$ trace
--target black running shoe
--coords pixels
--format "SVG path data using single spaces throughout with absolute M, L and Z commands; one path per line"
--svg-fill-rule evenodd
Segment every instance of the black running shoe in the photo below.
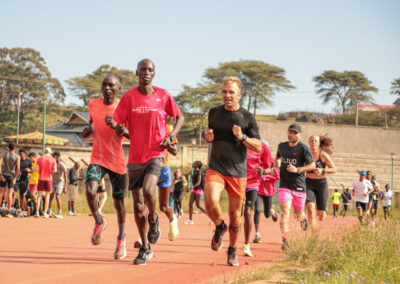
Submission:
M 221 249 L 223 243 L 222 239 L 228 228 L 226 224 L 225 224 L 223 220 L 222 223 L 218 226 L 216 227 L 214 235 L 212 239 L 211 246 L 212 250 L 217 251 Z
M 157 212 L 156 213 L 156 220 L 151 221 L 150 218 L 150 214 L 149 217 L 149 226 L 150 226 L 149 230 L 147 234 L 147 238 L 149 242 L 149 243 L 154 244 L 160 239 L 161 235 L 161 231 L 159 227 L 159 220 Z
M 286 238 L 285 237 L 282 241 L 282 246 L 281 247 L 283 251 L 284 249 L 284 251 L 288 249 L 289 249 L 289 244 Z
M 309 223 L 307 218 L 306 217 L 303 219 L 304 220 L 300 222 L 301 226 L 301 228 L 305 231 L 308 229 Z
M 230 266 L 238 266 L 239 264 L 239 262 L 236 253 L 236 248 L 229 247 L 228 249 L 227 258 L 227 264 Z
M 273 215 L 272 213 L 272 217 L 271 215 L 273 221 L 276 222 L 278 221 L 278 216 L 276 212 L 275 211 Z
M 152 258 L 153 257 L 153 253 L 152 253 L 150 245 L 149 246 L 148 248 L 147 248 L 143 246 L 140 247 L 138 256 L 134 259 L 133 264 L 136 265 L 145 265 L 147 264 L 147 260 Z

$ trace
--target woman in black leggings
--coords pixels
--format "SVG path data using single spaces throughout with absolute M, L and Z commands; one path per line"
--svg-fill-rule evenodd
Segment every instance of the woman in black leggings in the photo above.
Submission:
M 317 214 L 320 221 L 324 220 L 326 216 L 326 209 L 329 192 L 328 189 L 326 174 L 336 173 L 336 168 L 330 156 L 333 147 L 332 143 L 332 139 L 325 135 L 317 136 L 319 135 L 314 135 L 309 138 L 309 146 L 316 164 L 316 168 L 312 171 L 306 173 L 306 186 L 307 198 L 306 202 L 308 214 L 308 219 L 312 227 L 315 227 L 316 223 L 316 208 L 317 210 Z
M 177 169 L 174 174 L 173 181 L 174 187 L 173 191 L 173 195 L 174 203 L 177 209 L 178 213 L 178 218 L 182 216 L 183 215 L 182 204 L 182 199 L 184 192 L 184 188 L 187 184 L 187 182 L 185 176 L 181 174 L 181 170 Z

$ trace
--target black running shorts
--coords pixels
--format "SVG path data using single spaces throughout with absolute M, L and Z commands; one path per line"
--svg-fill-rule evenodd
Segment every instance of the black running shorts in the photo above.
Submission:
M 356 201 L 356 208 L 358 209 L 362 209 L 363 212 L 366 212 L 368 207 L 368 203 L 364 202 Z
M 126 187 L 126 174 L 119 174 L 112 171 L 106 168 L 96 164 L 90 164 L 87 171 L 86 178 L 86 182 L 92 181 L 96 181 L 99 185 L 102 178 L 103 178 L 106 173 L 108 173 L 112 186 L 113 196 L 114 199 L 122 199 L 125 197 Z
M 316 205 L 317 210 L 324 211 L 326 210 L 327 203 L 329 194 L 327 181 L 326 178 L 322 179 L 314 179 L 306 178 L 306 184 L 307 202 L 315 203 Z

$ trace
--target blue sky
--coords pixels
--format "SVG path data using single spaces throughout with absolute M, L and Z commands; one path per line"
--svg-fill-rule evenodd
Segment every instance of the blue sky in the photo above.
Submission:
M 51 73 L 66 85 L 64 80 L 92 72 L 102 64 L 109 64 L 120 68 L 134 70 L 138 61 L 143 58 L 152 58 L 156 65 L 155 85 L 168 89 L 174 95 L 179 93 L 183 84 L 194 85 L 201 80 L 204 70 L 209 67 L 216 67 L 218 63 L 242 59 L 260 60 L 284 68 L 288 78 L 297 89 L 288 93 L 277 94 L 274 100 L 274 106 L 260 109 L 260 113 L 275 114 L 281 111 L 304 110 L 332 112 L 335 104 L 323 105 L 314 91 L 313 77 L 328 69 L 339 71 L 356 70 L 365 74 L 380 91 L 374 97 L 377 104 L 392 104 L 397 97 L 389 94 L 390 83 L 400 76 L 400 2 L 396 0 L 374 1 L 367 0 L 303 1 L 154 1 L 57 1 L 43 0 L 34 1 L 0 0 L 0 47 L 29 47 L 39 50 L 45 59 Z M 66 103 L 81 104 L 77 99 L 69 95 Z

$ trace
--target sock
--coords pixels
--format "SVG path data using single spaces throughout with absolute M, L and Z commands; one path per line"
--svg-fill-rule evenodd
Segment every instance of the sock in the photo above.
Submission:
M 222 220 L 221 224 L 215 227 L 218 228 L 216 229 L 223 230 L 226 225 L 225 224 L 223 220 Z
M 59 208 L 58 215 L 62 215 L 62 210 L 60 209 Z
M 274 215 L 275 213 L 274 209 L 270 209 L 271 215 Z
M 103 223 L 103 219 L 101 218 L 99 210 L 98 210 L 94 212 L 93 213 L 93 214 L 95 221 L 97 225 L 101 225 Z
M 121 223 L 118 223 L 119 233 L 117 238 L 120 240 L 124 239 L 125 235 L 125 222 Z

